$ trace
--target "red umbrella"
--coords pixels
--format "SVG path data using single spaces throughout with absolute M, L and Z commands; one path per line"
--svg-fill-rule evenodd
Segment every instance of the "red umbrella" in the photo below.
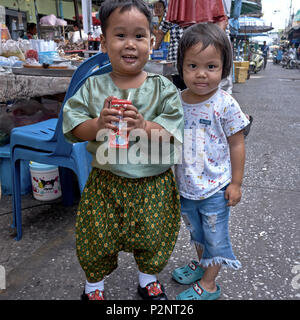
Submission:
M 223 5 L 222 0 L 170 0 L 168 6 L 168 10 L 166 20 L 177 24 L 184 27 L 200 22 L 218 22 L 226 19 Z

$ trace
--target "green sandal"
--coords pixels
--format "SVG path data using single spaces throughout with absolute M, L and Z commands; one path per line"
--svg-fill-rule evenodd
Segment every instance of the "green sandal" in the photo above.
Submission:
M 209 292 L 202 288 L 198 280 L 191 288 L 190 288 L 184 291 L 178 295 L 176 296 L 176 300 L 215 300 L 219 298 L 221 293 L 221 290 L 218 284 L 217 286 L 217 290 L 214 292 Z
M 202 267 L 200 267 L 197 261 L 193 260 L 190 263 L 183 267 L 178 268 L 174 270 L 172 274 L 172 278 L 176 281 L 181 284 L 191 284 L 201 279 L 205 271 Z

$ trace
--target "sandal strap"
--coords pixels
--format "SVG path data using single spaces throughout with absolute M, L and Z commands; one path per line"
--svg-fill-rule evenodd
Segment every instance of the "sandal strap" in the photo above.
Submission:
M 199 282 L 196 282 L 193 286 L 194 291 L 195 291 L 200 297 L 204 291 L 200 285 Z
M 196 267 L 200 267 L 199 266 L 196 261 L 192 260 L 194 261 L 191 261 L 188 265 L 190 268 L 191 269 L 194 271 L 198 268 Z
M 155 282 L 153 282 L 146 286 L 147 292 L 148 290 L 148 295 L 151 296 L 158 296 L 165 293 L 163 291 L 161 285 L 158 281 Z
M 94 291 L 87 294 L 89 300 L 104 300 L 104 291 L 101 291 L 97 289 L 97 290 Z

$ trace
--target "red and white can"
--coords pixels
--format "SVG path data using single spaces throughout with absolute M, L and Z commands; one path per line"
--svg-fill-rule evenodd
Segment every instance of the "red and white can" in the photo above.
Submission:
M 112 122 L 112 124 L 116 126 L 118 129 L 110 134 L 109 145 L 110 147 L 115 148 L 128 148 L 128 135 L 126 129 L 127 125 L 127 121 L 123 121 L 123 115 L 119 115 L 117 116 L 120 120 L 117 122 Z M 131 101 L 122 99 L 113 99 L 110 104 L 110 108 L 114 109 L 119 110 L 123 113 L 126 109 L 126 105 L 132 105 Z

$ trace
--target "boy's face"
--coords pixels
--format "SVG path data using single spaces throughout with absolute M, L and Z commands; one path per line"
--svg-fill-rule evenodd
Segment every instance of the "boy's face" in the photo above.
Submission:
M 109 18 L 105 35 L 102 35 L 101 42 L 101 48 L 103 52 L 107 52 L 112 65 L 113 73 L 117 73 L 120 75 L 133 75 L 142 71 L 148 60 L 150 52 L 153 46 L 153 38 L 150 32 L 149 22 L 144 14 L 134 7 L 121 13 L 119 8 L 113 11 Z
M 204 101 L 210 98 L 217 90 L 222 77 L 223 61 L 222 62 L 221 52 L 211 45 L 201 51 L 202 47 L 202 43 L 199 43 L 186 50 L 183 63 L 183 75 L 184 81 L 188 89 L 185 94 L 185 96 L 189 101 L 189 103 L 196 103 Z

